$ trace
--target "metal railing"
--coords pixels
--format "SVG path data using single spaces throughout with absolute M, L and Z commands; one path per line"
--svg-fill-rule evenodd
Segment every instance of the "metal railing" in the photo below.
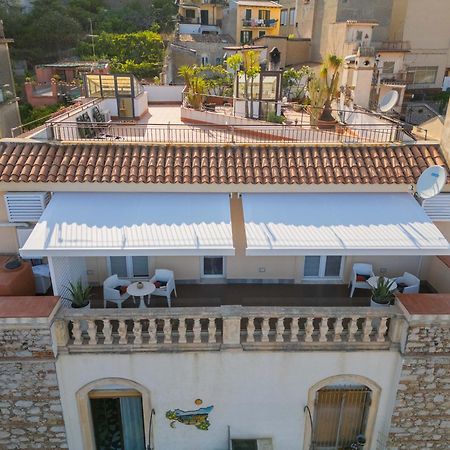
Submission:
M 291 142 L 322 143 L 389 143 L 401 141 L 403 134 L 403 127 L 396 123 L 381 125 L 364 124 L 351 126 L 339 124 L 333 125 L 331 129 L 322 129 L 314 126 L 301 124 L 297 125 L 225 125 L 151 124 L 106 123 L 47 122 L 47 135 L 51 140 L 64 141 L 84 141 L 162 143 L 222 144 L 231 143 L 241 144 L 250 143 L 287 143 Z
M 242 19 L 242 27 L 247 27 L 270 28 L 276 26 L 276 24 L 278 20 L 276 19 Z

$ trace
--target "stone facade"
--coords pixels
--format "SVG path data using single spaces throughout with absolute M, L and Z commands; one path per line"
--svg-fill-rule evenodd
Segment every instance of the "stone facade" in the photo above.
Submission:
M 404 352 L 404 357 L 394 413 L 392 419 L 389 440 L 389 450 L 399 450 L 448 449 L 450 440 L 450 326 L 446 324 L 440 325 L 411 325 L 408 330 L 408 334 Z
M 0 328 L 0 449 L 60 449 L 67 448 L 66 437 L 54 358 L 51 345 L 51 337 L 48 325 L 28 327 L 4 324 Z

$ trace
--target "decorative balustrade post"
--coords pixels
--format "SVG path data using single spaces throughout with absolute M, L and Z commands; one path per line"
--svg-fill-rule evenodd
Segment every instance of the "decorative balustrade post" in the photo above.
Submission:
M 200 318 L 196 318 L 194 319 L 193 332 L 193 343 L 201 343 L 201 325 Z
M 186 333 L 186 320 L 185 318 L 181 318 L 179 319 L 178 334 L 179 336 L 178 343 L 183 344 L 187 342 Z
M 74 339 L 73 345 L 80 345 L 83 343 L 82 340 L 82 333 L 81 329 L 80 320 L 74 320 L 72 321 L 73 325 L 72 332 Z
M 142 344 L 142 326 L 141 322 L 139 318 L 135 319 L 134 318 L 134 323 L 133 330 L 134 340 L 133 344 L 138 345 Z
M 387 322 L 388 318 L 386 317 L 382 317 L 380 323 L 378 327 L 377 342 L 385 342 L 386 338 L 387 326 Z
M 167 318 L 165 320 L 164 318 L 163 333 L 163 342 L 166 343 L 172 343 L 172 328 L 171 319 Z
M 152 344 L 156 344 L 157 342 L 157 328 L 156 319 L 149 319 L 149 330 L 148 328 L 149 336 L 149 343 Z
M 103 330 L 104 340 L 104 344 L 108 345 L 112 344 L 113 340 L 112 339 L 112 328 L 110 319 L 103 319 Z
M 119 333 L 119 344 L 127 344 L 127 328 L 125 320 L 121 319 L 120 321 L 119 319 L 118 335 Z
M 306 321 L 305 328 L 305 342 L 313 342 L 313 337 L 312 337 L 314 329 L 313 319 L 312 317 L 308 317 Z
M 216 322 L 214 317 L 210 318 L 209 317 L 208 328 L 208 342 L 211 343 L 215 343 L 216 341 L 216 331 L 217 333 L 216 326 Z
M 255 319 L 254 317 L 250 317 L 248 318 L 247 333 L 247 337 L 246 342 L 251 343 L 252 343 L 256 340 L 254 338 L 255 330 L 255 322 L 254 324 Z
M 337 317 L 335 322 L 334 329 L 333 342 L 342 342 L 343 323 L 342 325 L 343 318 L 341 317 Z
M 261 337 L 261 342 L 269 342 L 269 338 L 270 326 L 269 319 L 268 317 L 264 317 L 263 320 L 261 327 L 262 334 Z
M 284 342 L 284 329 L 285 331 L 284 322 L 284 317 L 280 317 L 277 319 L 276 328 L 276 342 L 280 343 Z
M 89 345 L 96 345 L 98 341 L 97 336 L 97 326 L 95 322 L 95 320 L 87 320 L 88 324 L 88 330 L 87 330 L 89 337 Z
M 372 340 L 371 339 L 370 335 L 372 331 L 372 319 L 371 317 L 367 317 L 364 322 L 363 330 L 363 334 L 362 341 L 365 342 L 369 342 Z
M 319 342 L 327 342 L 327 334 L 329 329 L 328 326 L 328 317 L 322 317 L 321 320 L 319 331 L 320 331 L 319 340 Z
M 357 321 L 357 316 L 353 316 L 352 315 L 351 320 L 348 326 L 348 342 L 355 342 L 356 340 L 355 334 L 356 334 L 358 330 Z
M 298 342 L 299 324 L 299 317 L 293 317 L 291 323 L 291 328 L 290 341 L 293 342 Z

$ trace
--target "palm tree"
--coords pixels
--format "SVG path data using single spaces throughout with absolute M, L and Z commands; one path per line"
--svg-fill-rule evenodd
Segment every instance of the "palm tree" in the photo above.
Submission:
M 327 56 L 326 60 L 323 64 L 320 73 L 320 77 L 325 94 L 325 100 L 320 120 L 329 121 L 333 121 L 334 119 L 332 115 L 332 103 L 339 95 L 339 72 L 343 62 L 342 58 L 331 54 Z

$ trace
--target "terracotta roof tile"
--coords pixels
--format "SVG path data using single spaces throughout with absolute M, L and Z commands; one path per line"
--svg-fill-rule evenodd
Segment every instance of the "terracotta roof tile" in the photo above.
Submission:
M 440 149 L 433 145 L 364 146 L 331 146 L 317 147 L 297 145 L 286 146 L 268 145 L 236 146 L 208 146 L 156 145 L 85 144 L 73 145 L 64 144 L 0 142 L 0 182 L 66 182 L 189 184 L 350 184 L 413 184 L 423 171 L 431 165 L 446 165 Z

